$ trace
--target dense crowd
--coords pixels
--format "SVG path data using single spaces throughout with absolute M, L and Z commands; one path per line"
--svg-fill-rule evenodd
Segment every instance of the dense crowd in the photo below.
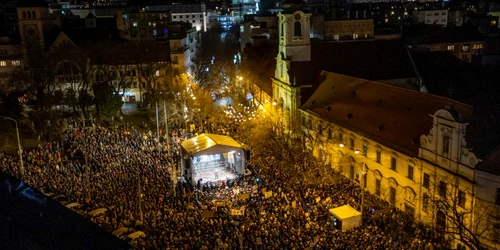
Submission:
M 328 215 L 328 209 L 348 204 L 359 210 L 361 190 L 357 184 L 335 173 L 334 181 L 315 185 L 286 182 L 291 173 L 281 170 L 273 158 L 266 159 L 267 166 L 250 166 L 251 170 L 258 173 L 259 177 L 244 177 L 218 185 L 208 183 L 198 189 L 184 182 L 174 185 L 170 173 L 179 170 L 179 134 L 173 131 L 170 151 L 165 142 L 158 142 L 152 133 L 140 133 L 132 126 L 113 129 L 102 128 L 87 120 L 78 119 L 70 122 L 70 129 L 58 140 L 24 152 L 25 169 L 23 178 L 30 185 L 36 187 L 44 186 L 52 192 L 63 194 L 69 202 L 81 204 L 72 208 L 109 231 L 124 227 L 129 228 L 129 233 L 142 230 L 146 235 L 131 242 L 135 249 L 346 249 L 446 249 L 448 244 L 432 231 L 414 222 L 411 216 L 392 208 L 376 197 L 365 194 L 364 225 L 346 232 L 337 231 Z M 0 170 L 20 178 L 20 171 L 17 157 L 1 154 L 0 159 Z M 237 129 L 223 122 L 203 125 L 206 131 L 224 134 L 235 134 Z M 87 213 L 99 208 L 108 208 L 105 213 L 93 217 Z M 244 210 L 243 216 L 231 214 L 233 210 Z M 271 196 L 264 196 L 263 189 L 273 192 Z

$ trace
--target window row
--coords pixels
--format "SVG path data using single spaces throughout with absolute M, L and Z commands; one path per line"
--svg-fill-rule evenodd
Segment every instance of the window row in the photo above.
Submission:
M 14 66 L 19 66 L 21 65 L 21 61 L 19 60 L 13 60 L 15 61 L 11 61 L 11 65 Z M 0 61 L 0 66 L 4 67 L 7 66 L 7 61 Z

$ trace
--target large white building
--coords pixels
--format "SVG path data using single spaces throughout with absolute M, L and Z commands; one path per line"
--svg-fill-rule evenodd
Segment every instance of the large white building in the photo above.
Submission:
M 408 52 L 403 48 L 398 52 L 395 42 L 389 46 L 381 42 L 333 43 L 314 44 L 310 38 L 310 14 L 292 7 L 279 14 L 279 52 L 276 58 L 276 70 L 272 80 L 273 98 L 290 126 L 299 126 L 306 135 L 306 144 L 318 159 L 359 184 L 366 190 L 395 207 L 411 215 L 418 221 L 435 227 L 439 230 L 448 230 L 446 234 L 452 241 L 452 248 L 462 249 L 466 246 L 481 244 L 492 249 L 498 249 L 500 225 L 497 221 L 499 206 L 497 192 L 500 186 L 498 149 L 492 153 L 476 144 L 481 142 L 472 136 L 489 136 L 479 129 L 473 107 L 459 102 L 419 91 L 418 82 L 413 82 L 411 57 L 407 61 L 395 58 Z M 371 52 L 358 57 L 358 53 L 366 48 L 373 44 Z M 473 235 L 482 241 L 474 242 Z M 352 47 L 338 47 L 347 44 Z M 385 65 L 385 61 L 394 65 Z M 385 73 L 384 68 L 391 69 Z
M 167 5 L 149 5 L 145 7 L 145 11 L 169 11 L 172 17 L 172 21 L 182 22 L 186 22 L 190 23 L 199 31 L 205 32 L 207 29 L 207 15 L 206 8 L 204 3 L 174 3 Z

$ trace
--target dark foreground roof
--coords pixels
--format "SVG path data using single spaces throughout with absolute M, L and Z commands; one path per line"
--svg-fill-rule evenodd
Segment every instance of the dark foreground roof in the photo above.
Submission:
M 446 98 L 407 89 L 347 76 L 326 72 L 322 72 L 317 79 L 319 86 L 301 108 L 340 126 L 356 132 L 387 146 L 391 147 L 413 156 L 417 156 L 419 148 L 421 135 L 428 134 L 432 126 L 433 119 L 430 115 L 441 109 L 451 109 L 459 113 L 459 118 L 467 120 L 472 114 L 472 107 Z
M 0 172 L 0 249 L 5 250 L 22 250 L 27 249 L 32 250 L 45 249 L 49 250 L 66 249 L 85 249 L 106 250 L 111 249 L 116 250 L 127 249 L 131 249 L 130 245 L 117 238 L 110 233 L 78 214 L 72 211 L 36 190 L 24 185 L 20 185 L 19 180 L 4 174 Z

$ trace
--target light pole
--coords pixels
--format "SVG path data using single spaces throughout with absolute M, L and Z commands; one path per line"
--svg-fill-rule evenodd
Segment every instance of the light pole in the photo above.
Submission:
M 367 172 L 366 165 L 363 161 L 361 168 L 362 178 L 362 183 L 361 190 L 362 188 L 361 205 L 361 225 L 363 225 L 364 203 L 364 188 L 366 184 L 365 176 Z
M 21 176 L 21 180 L 23 179 L 24 175 L 24 167 L 22 154 L 22 150 L 20 142 L 20 138 L 19 133 L 18 124 L 16 120 L 12 118 L 3 116 L 0 116 L 0 117 L 4 119 L 13 121 L 15 123 L 16 129 L 17 138 L 18 146 L 18 153 L 20 158 Z

